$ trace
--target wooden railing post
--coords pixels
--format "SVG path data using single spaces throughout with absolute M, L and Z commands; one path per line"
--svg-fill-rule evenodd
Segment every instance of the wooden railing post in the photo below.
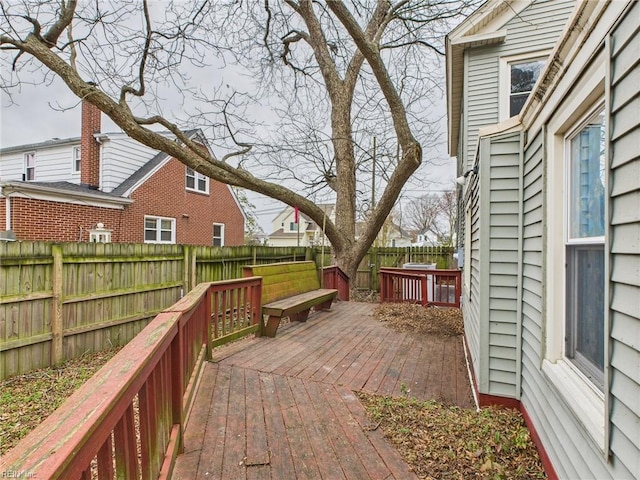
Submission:
M 420 296 L 422 306 L 427 306 L 428 304 L 428 274 L 424 274 L 420 280 L 421 290 L 421 298 Z
M 212 357 L 212 298 L 211 287 L 208 288 L 204 300 L 205 304 L 204 309 L 205 311 L 203 320 L 205 324 L 203 328 L 206 344 L 206 357 L 209 361 Z
M 262 280 L 261 278 L 258 286 L 252 288 L 252 298 L 251 302 L 253 310 L 252 313 L 252 323 L 259 325 L 256 335 L 261 337 L 264 333 L 264 321 L 262 315 Z
M 171 343 L 171 398 L 172 420 L 172 425 L 178 425 L 179 430 L 178 435 L 178 442 L 177 449 L 178 453 L 183 453 L 184 448 L 182 438 L 184 419 L 183 399 L 184 387 L 184 370 L 185 366 L 184 349 L 184 340 L 192 340 L 184 337 L 187 324 L 182 318 L 177 323 L 178 330 Z
M 52 283 L 51 329 L 52 336 L 51 353 L 51 364 L 56 366 L 61 364 L 64 360 L 63 353 L 63 327 L 62 304 L 62 291 L 63 287 L 62 274 L 63 264 L 62 245 L 52 245 L 53 262 Z

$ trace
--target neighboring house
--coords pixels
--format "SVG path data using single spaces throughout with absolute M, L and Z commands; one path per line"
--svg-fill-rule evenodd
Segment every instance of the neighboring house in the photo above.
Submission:
M 640 1 L 489 1 L 449 34 L 446 45 L 450 153 L 458 157 L 459 175 L 468 173 L 461 195 L 461 246 L 464 253 L 463 304 L 466 343 L 480 403 L 507 403 L 521 408 L 551 478 L 584 479 L 640 478 Z
M 372 246 L 377 247 L 408 247 L 412 245 L 412 239 L 411 234 L 394 223 L 389 217 L 382 226 Z M 366 222 L 356 222 L 356 240 L 360 237 L 361 230 L 366 226 Z
M 420 247 L 431 247 L 436 246 L 440 244 L 440 239 L 438 235 L 431 231 L 427 231 L 416 236 L 416 241 L 411 244 L 411 246 Z
M 298 222 L 296 222 L 296 213 L 293 207 L 287 206 L 276 216 L 272 222 L 273 233 L 269 234 L 267 242 L 269 246 L 320 246 L 324 245 L 330 248 L 330 244 L 323 231 L 322 225 L 318 225 L 311 219 L 301 212 L 298 212 Z M 335 204 L 318 204 L 318 207 L 322 208 L 326 215 L 328 220 L 335 222 Z
M 268 237 L 268 246 L 320 246 L 324 245 L 330 248 L 330 243 L 324 234 L 323 228 L 301 212 L 298 212 L 298 224 L 296 221 L 294 207 L 287 206 L 275 217 L 272 223 L 273 231 Z M 411 239 L 408 233 L 390 222 L 385 222 L 373 246 L 396 247 L 411 246 Z M 335 204 L 319 204 L 318 206 L 324 210 L 328 220 L 335 222 Z M 364 226 L 364 222 L 356 222 L 356 240 L 360 231 Z
M 171 243 L 218 246 L 243 244 L 245 215 L 230 187 L 194 171 L 170 156 L 144 146 L 122 133 L 101 133 L 101 112 L 86 101 L 82 103 L 82 129 L 80 138 L 56 139 L 39 143 L 0 149 L 0 230 L 17 240 L 130 242 L 135 243 Z M 207 142 L 199 130 L 187 132 L 190 138 L 206 146 Z

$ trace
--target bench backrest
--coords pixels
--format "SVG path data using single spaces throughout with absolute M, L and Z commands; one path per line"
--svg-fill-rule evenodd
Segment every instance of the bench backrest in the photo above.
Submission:
M 255 265 L 243 267 L 243 276 L 262 276 L 262 302 L 263 304 L 321 288 L 320 287 L 315 261 L 302 261 L 300 262 L 287 262 L 259 265 Z

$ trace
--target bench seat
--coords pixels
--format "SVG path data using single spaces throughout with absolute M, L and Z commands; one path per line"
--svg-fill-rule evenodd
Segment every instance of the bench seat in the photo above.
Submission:
M 337 290 L 320 288 L 315 262 L 311 261 L 291 262 L 244 267 L 244 276 L 261 276 L 263 280 L 262 293 L 262 314 L 267 317 L 267 322 L 263 326 L 261 333 L 266 336 L 275 337 L 279 325 L 282 318 L 287 317 L 294 321 L 306 321 L 312 307 L 316 310 L 328 310 L 337 295 Z

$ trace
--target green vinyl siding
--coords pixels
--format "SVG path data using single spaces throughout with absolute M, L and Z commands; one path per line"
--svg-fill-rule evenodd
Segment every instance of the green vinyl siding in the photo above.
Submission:
M 638 60 L 640 40 L 640 3 L 635 2 L 624 18 L 612 32 L 610 42 L 610 141 L 611 167 L 609 179 L 610 198 L 609 203 L 611 224 L 609 228 L 610 307 L 609 314 L 610 333 L 609 354 L 610 360 L 610 447 L 616 462 L 624 466 L 631 476 L 640 472 L 640 299 L 640 208 L 640 114 L 640 64 Z

